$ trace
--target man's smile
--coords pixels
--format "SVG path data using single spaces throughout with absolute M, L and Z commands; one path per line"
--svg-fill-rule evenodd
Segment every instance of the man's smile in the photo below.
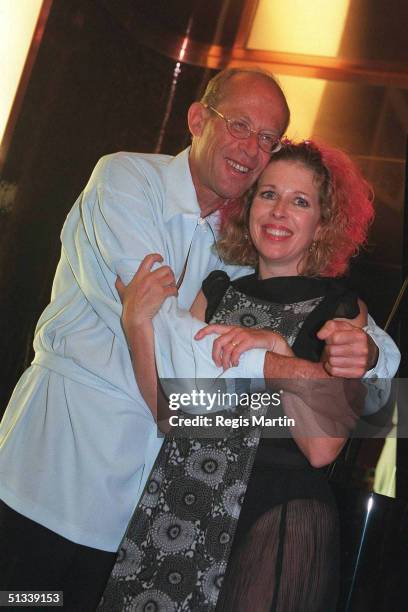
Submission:
M 239 163 L 229 158 L 226 158 L 226 162 L 235 170 L 243 174 L 246 174 L 251 171 L 251 168 L 250 168 Z

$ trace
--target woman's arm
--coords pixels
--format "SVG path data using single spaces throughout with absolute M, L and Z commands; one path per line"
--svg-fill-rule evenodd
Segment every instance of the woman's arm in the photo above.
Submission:
M 147 320 L 144 324 L 139 326 L 135 326 L 132 331 L 127 337 L 130 350 L 132 363 L 134 372 L 139 389 L 145 401 L 149 407 L 155 420 L 157 421 L 157 377 L 154 350 L 154 332 L 151 320 Z
M 197 295 L 190 309 L 190 312 L 192 316 L 204 322 L 205 320 L 205 315 L 208 303 L 206 298 L 202 290 L 197 294 Z
M 284 378 L 279 383 L 287 391 L 283 395 L 284 412 L 295 421 L 298 433 L 293 436 L 300 449 L 314 467 L 322 467 L 334 461 L 343 447 L 363 408 L 366 391 L 358 379 L 341 379 L 329 375 L 324 366 L 326 357 L 323 351 L 320 364 L 316 364 L 295 358 L 290 360 L 280 359 L 275 368 L 277 376 Z M 355 319 L 336 319 L 336 321 L 344 321 L 356 328 L 363 328 L 367 323 L 367 309 L 364 301 L 358 300 L 360 311 Z M 317 379 L 317 384 L 313 383 L 311 379 Z M 270 361 L 275 358 L 271 354 Z M 341 363 L 344 368 L 348 364 Z
M 241 353 L 251 348 L 258 347 L 268 348 L 265 361 L 265 379 L 270 381 L 275 389 L 277 385 L 285 391 L 284 407 L 287 416 L 294 418 L 299 433 L 294 432 L 294 438 L 299 447 L 313 466 L 318 467 L 329 464 L 337 457 L 357 419 L 358 411 L 355 407 L 361 405 L 364 399 L 364 390 L 359 382 L 337 379 L 328 374 L 322 361 L 318 363 L 295 357 L 281 336 L 265 330 L 253 330 L 221 325 L 209 325 L 196 335 L 197 340 L 209 334 L 217 333 L 221 335 L 214 341 L 213 357 L 217 364 L 229 367 L 237 362 Z M 343 320 L 355 328 L 363 328 L 367 320 L 367 310 L 365 304 L 359 300 L 360 314 L 354 319 L 338 319 L 339 322 Z M 269 342 L 276 343 L 274 347 L 270 348 Z M 313 379 L 318 384 L 312 384 Z

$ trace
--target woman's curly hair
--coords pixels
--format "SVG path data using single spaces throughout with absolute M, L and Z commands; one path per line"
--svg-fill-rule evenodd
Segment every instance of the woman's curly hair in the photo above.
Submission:
M 306 276 L 324 276 L 335 277 L 344 274 L 348 267 L 350 259 L 357 254 L 358 250 L 366 241 L 369 227 L 374 218 L 373 197 L 372 188 L 349 157 L 342 152 L 310 141 L 295 143 L 284 139 L 280 152 L 274 153 L 270 163 L 283 160 L 302 164 L 313 172 L 319 188 L 319 202 L 321 210 L 320 228 L 318 237 L 303 258 L 300 273 Z M 217 251 L 226 263 L 255 266 L 259 258 L 249 235 L 248 226 L 250 207 L 257 188 L 256 183 L 244 199 L 236 200 L 227 204 L 221 209 L 220 232 L 217 244 Z

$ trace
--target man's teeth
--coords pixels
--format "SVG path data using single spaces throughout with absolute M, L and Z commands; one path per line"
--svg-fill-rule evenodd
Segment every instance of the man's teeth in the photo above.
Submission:
M 248 167 L 244 166 L 243 166 L 229 159 L 227 159 L 227 163 L 235 169 L 243 173 L 248 173 L 250 169 Z
M 290 236 L 291 234 L 291 232 L 286 230 L 269 228 L 265 228 L 266 233 L 275 236 Z

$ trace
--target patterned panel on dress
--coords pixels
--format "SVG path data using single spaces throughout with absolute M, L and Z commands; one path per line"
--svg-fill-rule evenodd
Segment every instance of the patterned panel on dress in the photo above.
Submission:
M 224 295 L 212 318 L 210 323 L 221 323 L 227 325 L 236 325 L 253 328 L 265 328 L 278 332 L 285 337 L 289 345 L 292 346 L 306 318 L 322 301 L 323 296 L 303 301 L 288 304 L 274 303 L 249 296 L 230 286 Z

